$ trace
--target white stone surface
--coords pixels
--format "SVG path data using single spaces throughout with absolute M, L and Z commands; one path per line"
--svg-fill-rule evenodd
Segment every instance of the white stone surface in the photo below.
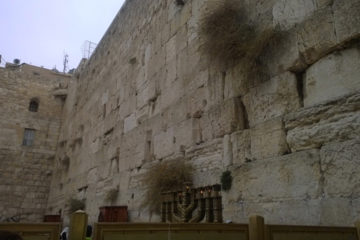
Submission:
M 291 28 L 296 24 L 301 22 L 308 17 L 312 15 L 312 14 L 316 9 L 316 5 L 314 0 L 280 0 L 275 3 L 273 10 L 273 20 L 274 24 L 279 26 L 281 30 L 287 30 Z
M 331 54 L 323 58 L 309 68 L 306 72 L 304 83 L 304 103 L 305 107 L 313 106 L 321 103 L 325 103 L 335 99 L 355 92 L 360 90 L 360 50 L 357 48 L 351 48 Z
M 285 73 L 273 78 L 268 81 L 250 89 L 248 94 L 244 98 L 244 104 L 246 108 L 250 127 L 256 126 L 258 124 L 274 118 L 279 117 L 283 115 L 292 111 L 295 111 L 301 107 L 300 98 L 298 94 L 297 85 L 297 80 L 295 74 L 289 72 L 285 72 Z

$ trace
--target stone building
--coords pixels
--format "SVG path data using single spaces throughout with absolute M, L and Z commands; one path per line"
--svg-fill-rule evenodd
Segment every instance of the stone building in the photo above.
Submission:
M 222 193 L 223 217 L 236 222 L 247 222 L 248 215 L 257 214 L 264 216 L 271 223 L 338 225 L 352 225 L 360 212 L 360 138 L 360 52 L 359 48 L 360 28 L 360 0 L 268 0 L 240 1 L 236 8 L 240 15 L 214 0 L 150 0 L 127 0 L 119 12 L 90 59 L 78 70 L 68 88 L 68 94 L 62 113 L 62 125 L 58 141 L 47 208 L 48 214 L 66 211 L 69 198 L 84 199 L 91 222 L 96 222 L 100 206 L 107 205 L 106 194 L 115 188 L 120 192 L 114 204 L 128 206 L 130 222 L 158 221 L 160 217 L 142 206 L 146 188 L 143 175 L 158 162 L 185 160 L 195 168 L 193 183 L 196 188 L 219 183 L 221 174 L 229 169 L 233 177 L 232 189 Z M 238 39 L 212 32 L 209 23 L 218 23 L 232 14 L 231 24 L 221 24 L 220 29 L 235 26 L 235 31 L 244 30 Z M 235 59 L 228 59 L 229 49 L 237 54 Z
M 51 177 L 61 122 L 61 117 L 64 93 L 64 89 L 70 80 L 70 76 L 56 73 L 52 71 L 26 64 L 17 65 L 7 64 L 5 68 L 0 68 L 0 175 L 0 221 L 16 221 L 24 219 L 28 221 L 38 221 L 42 219 L 45 213 Z

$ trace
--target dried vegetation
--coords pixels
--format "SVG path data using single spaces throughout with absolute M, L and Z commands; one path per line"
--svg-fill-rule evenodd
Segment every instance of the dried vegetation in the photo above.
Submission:
M 85 210 L 85 199 L 81 200 L 73 198 L 70 198 L 68 201 L 68 206 L 69 206 L 68 210 L 69 214 L 71 214 L 79 210 Z
M 200 23 L 200 34 L 204 40 L 203 51 L 212 58 L 223 64 L 237 63 L 242 59 L 253 61 L 259 56 L 263 49 L 272 37 L 274 33 L 273 29 L 264 29 L 259 26 L 249 18 L 248 13 L 245 8 L 245 2 L 242 0 L 209 0 L 208 6 L 208 10 L 204 13 Z

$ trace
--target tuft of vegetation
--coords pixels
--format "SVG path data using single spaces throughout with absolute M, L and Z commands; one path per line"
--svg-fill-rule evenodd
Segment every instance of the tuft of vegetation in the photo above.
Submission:
M 220 178 L 222 190 L 227 191 L 229 191 L 231 189 L 232 183 L 233 178 L 230 171 L 226 171 L 222 173 L 221 180 Z
M 19 65 L 21 61 L 20 60 L 20 59 L 15 58 L 13 61 L 14 64 Z
M 175 4 L 178 6 L 182 6 L 185 5 L 185 1 L 183 0 L 175 0 Z
M 68 209 L 69 214 L 71 214 L 79 210 L 85 210 L 85 199 L 81 200 L 73 198 L 70 198 L 68 201 L 69 208 Z
M 110 189 L 106 194 L 105 200 L 108 202 L 112 203 L 115 202 L 118 197 L 119 192 L 118 188 L 112 188 L 114 189 Z
M 143 204 L 144 208 L 145 206 L 149 207 L 150 211 L 158 213 L 160 212 L 161 202 L 161 193 L 165 192 L 174 191 L 181 191 L 183 188 L 185 182 L 192 183 L 193 181 L 193 166 L 189 164 L 182 160 L 181 161 L 177 161 L 161 162 L 153 166 L 145 175 L 143 179 L 143 183 L 147 188 L 147 190 Z
M 272 31 L 258 30 L 259 28 L 249 18 L 245 6 L 244 0 L 214 0 L 209 2 L 209 9 L 202 18 L 200 24 L 200 35 L 204 38 L 203 50 L 213 59 L 215 59 L 222 63 L 228 64 L 231 63 L 236 63 L 241 59 L 247 59 L 254 60 L 259 55 L 261 51 L 268 42 L 272 35 Z

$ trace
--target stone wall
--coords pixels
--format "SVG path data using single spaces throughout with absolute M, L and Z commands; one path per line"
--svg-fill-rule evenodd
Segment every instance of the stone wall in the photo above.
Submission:
M 142 207 L 145 191 L 142 177 L 151 166 L 160 161 L 185 159 L 196 168 L 194 185 L 198 187 L 219 183 L 222 171 L 231 170 L 234 179 L 231 190 L 223 193 L 224 218 L 237 222 L 246 222 L 250 214 L 261 214 L 271 223 L 345 225 L 351 225 L 359 215 L 359 178 L 357 173 L 359 162 L 360 57 L 358 43 L 360 35 L 360 0 L 299 0 L 243 1 L 249 25 L 259 26 L 260 32 L 273 32 L 273 36 L 267 40 L 252 63 L 256 71 L 249 71 L 248 59 L 242 59 L 226 67 L 210 57 L 203 48 L 204 39 L 200 32 L 202 19 L 208 13 L 209 0 L 187 0 L 184 5 L 178 5 L 172 0 L 132 0 L 126 2 L 91 57 L 70 87 L 63 114 L 64 121 L 59 140 L 48 206 L 48 213 L 67 208 L 69 198 L 86 199 L 86 210 L 90 215 L 90 222 L 97 221 L 99 206 L 111 204 L 106 201 L 106 194 L 112 189 L 119 189 L 116 205 L 128 205 L 130 221 L 158 221 L 159 217 Z
M 71 77 L 55 73 L 49 70 L 25 64 L 22 65 L 5 68 L 0 68 L 0 100 L 1 104 L 0 111 L 0 221 L 13 220 L 18 220 L 27 222 L 42 221 L 45 212 L 52 172 L 52 169 L 61 122 L 61 115 L 63 100 L 55 98 L 53 91 L 65 86 Z M 23 146 L 24 128 L 35 129 L 35 138 L 32 146 Z M 37 113 L 29 111 L 29 107 L 30 101 L 35 97 L 39 104 Z

